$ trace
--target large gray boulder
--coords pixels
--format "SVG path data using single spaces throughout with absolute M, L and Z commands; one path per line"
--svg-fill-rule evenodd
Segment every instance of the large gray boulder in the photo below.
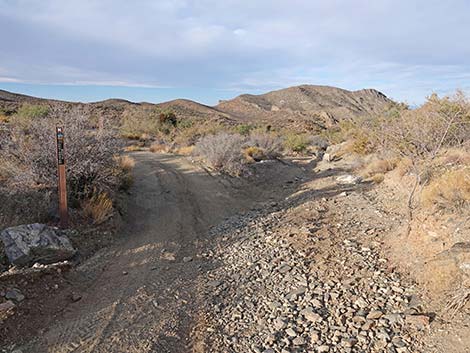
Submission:
M 25 266 L 37 263 L 48 264 L 69 259 L 75 255 L 76 251 L 71 244 L 69 240 L 59 229 L 42 224 L 35 224 L 23 225 L 7 228 L 0 233 L 0 237 L 5 247 L 5 252 L 10 262 L 15 265 L 20 266 Z

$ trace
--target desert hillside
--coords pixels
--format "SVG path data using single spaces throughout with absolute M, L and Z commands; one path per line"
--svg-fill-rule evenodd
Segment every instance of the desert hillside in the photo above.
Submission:
M 291 120 L 310 121 L 329 127 L 339 120 L 371 115 L 380 113 L 393 102 L 382 93 L 373 89 L 365 89 L 357 91 L 350 91 L 334 87 L 309 85 L 302 85 L 274 91 L 260 95 L 242 95 L 234 99 L 220 102 L 216 108 L 245 121 L 260 120 L 272 120 L 284 124 Z
M 0 107 L 9 112 L 14 112 L 24 103 L 66 106 L 67 107 L 78 106 L 91 114 L 104 114 L 111 118 L 120 118 L 123 113 L 144 111 L 155 108 L 173 111 L 179 117 L 185 119 L 199 119 L 238 123 L 270 124 L 275 126 L 290 127 L 294 126 L 306 130 L 318 130 L 326 127 L 330 127 L 341 120 L 367 116 L 381 113 L 394 103 L 382 93 L 373 89 L 367 89 L 356 91 L 348 91 L 343 89 L 327 86 L 301 85 L 257 95 L 244 94 L 231 100 L 222 101 L 217 105 L 213 107 L 201 104 L 190 100 L 180 99 L 157 104 L 145 103 L 135 103 L 120 99 L 109 99 L 104 101 L 89 103 L 75 103 L 37 98 L 0 90 Z

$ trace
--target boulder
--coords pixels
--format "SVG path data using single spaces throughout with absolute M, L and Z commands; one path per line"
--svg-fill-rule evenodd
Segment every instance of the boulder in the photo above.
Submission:
M 342 175 L 336 178 L 337 182 L 341 184 L 357 184 L 361 182 L 362 180 L 363 179 L 359 176 L 351 175 L 352 174 L 348 174 L 346 175 Z
M 74 256 L 76 252 L 69 240 L 58 228 L 36 223 L 37 224 L 21 225 L 5 229 L 0 233 L 0 237 L 5 247 L 5 252 L 10 262 L 15 265 L 20 266 L 24 266 L 31 265 L 35 263 L 48 264 L 66 260 Z

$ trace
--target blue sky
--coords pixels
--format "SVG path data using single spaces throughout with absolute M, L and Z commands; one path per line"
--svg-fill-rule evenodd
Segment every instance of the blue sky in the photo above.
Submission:
M 356 0 L 288 0 L 134 0 L 0 0 L 0 88 L 43 97 L 80 101 L 93 101 L 114 97 L 138 101 L 156 102 L 182 97 L 210 104 L 244 93 L 258 93 L 299 84 L 317 84 L 337 86 L 348 89 L 375 88 L 395 99 L 413 104 L 421 103 L 430 93 L 448 94 L 458 88 L 470 92 L 470 1 Z

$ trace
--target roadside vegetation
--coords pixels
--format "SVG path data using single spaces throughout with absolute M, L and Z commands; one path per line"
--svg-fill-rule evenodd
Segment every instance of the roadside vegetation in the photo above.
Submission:
M 386 174 L 396 169 L 399 175 L 411 177 L 408 203 L 411 219 L 414 208 L 421 207 L 441 211 L 453 211 L 456 207 L 470 209 L 470 179 L 469 175 L 470 159 L 470 99 L 460 92 L 448 97 L 430 96 L 424 104 L 416 109 L 409 109 L 406 105 L 396 104 L 381 116 L 342 122 L 335 128 L 324 133 L 331 143 L 338 144 L 342 147 L 334 153 L 338 156 L 355 155 L 358 161 L 358 171 L 366 178 L 381 182 Z
M 20 217 L 24 220 L 47 222 L 55 217 L 53 210 L 57 199 L 55 126 L 58 122 L 65 127 L 66 135 L 66 155 L 68 196 L 73 218 L 77 223 L 88 220 L 96 224 L 100 223 L 110 218 L 114 210 L 113 206 L 117 190 L 129 188 L 132 182 L 131 175 L 133 164 L 129 157 L 121 157 L 122 142 L 116 138 L 112 128 L 107 128 L 106 122 L 97 128 L 79 109 L 66 110 L 44 106 L 24 104 L 15 114 L 10 116 L 5 136 L 0 144 L 0 194 L 8 201 L 4 206 L 2 225 L 7 225 L 12 220 Z M 26 200 L 27 209 L 19 205 Z

